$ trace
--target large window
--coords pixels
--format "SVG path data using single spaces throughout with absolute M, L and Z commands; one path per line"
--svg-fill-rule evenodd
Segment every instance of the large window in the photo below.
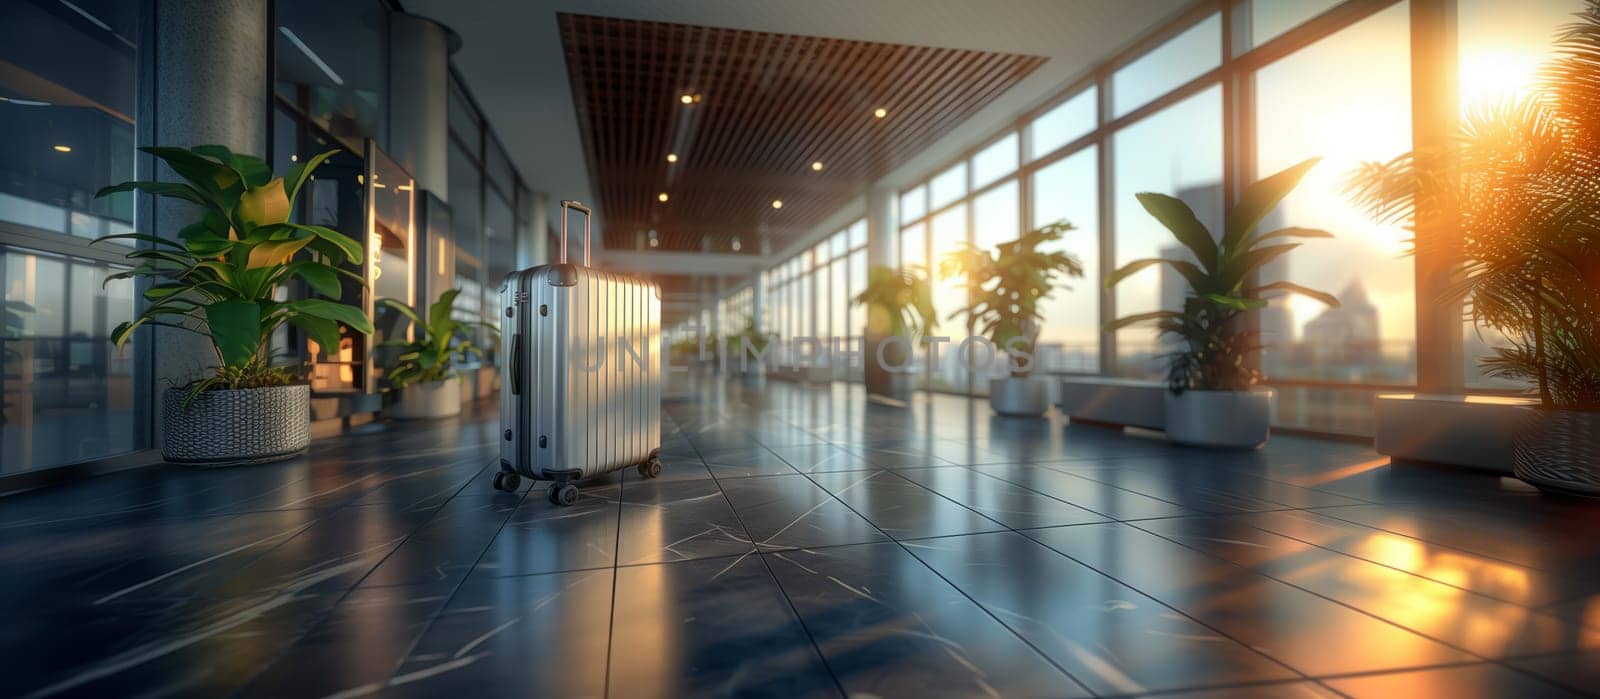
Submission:
M 386 4 L 377 0 L 279 0 L 273 4 L 275 15 L 276 94 L 294 105 L 318 126 L 348 143 L 357 143 L 368 136 L 387 148 L 388 25 Z
M 1206 89 L 1118 132 L 1113 136 L 1114 174 L 1112 181 L 1115 261 L 1119 267 L 1137 259 L 1188 255 L 1173 239 L 1171 233 L 1145 211 L 1134 195 L 1143 191 L 1173 195 L 1187 202 L 1202 223 L 1214 231 L 1221 230 L 1223 205 L 1222 91 L 1219 86 Z M 1187 287 L 1183 279 L 1164 265 L 1145 269 L 1120 283 L 1115 288 L 1115 307 L 1118 317 L 1159 310 L 1181 310 Z M 1159 356 L 1171 350 L 1149 326 L 1135 326 L 1118 331 L 1116 341 L 1119 374 L 1145 378 L 1161 376 Z
M 140 448 L 148 435 L 134 417 L 134 404 L 148 399 L 149 387 L 135 385 L 134 364 L 143 336 L 119 350 L 107 341 L 111 330 L 135 314 L 134 287 L 130 280 L 105 281 L 124 266 L 119 245 L 88 245 L 95 236 L 131 232 L 136 202 L 130 193 L 96 200 L 94 192 L 107 184 L 134 178 L 139 2 L 85 2 L 72 7 L 59 2 L 0 2 L 0 117 L 0 257 L 0 476 L 116 455 Z
M 1410 149 L 1410 95 L 1407 4 L 1399 3 L 1256 72 L 1257 172 L 1264 177 L 1312 156 L 1322 159 L 1262 225 L 1263 231 L 1290 225 L 1328 230 L 1334 239 L 1304 241 L 1302 247 L 1269 264 L 1260 275 L 1261 282 L 1291 281 L 1337 295 L 1342 307 L 1331 309 L 1298 294 L 1274 300 L 1261 314 L 1263 371 L 1282 382 L 1298 379 L 1404 386 L 1416 381 L 1414 263 L 1406 254 L 1410 232 L 1400 226 L 1377 224 L 1364 210 L 1351 204 L 1344 190 L 1348 175 L 1363 161 L 1386 161 Z M 1284 391 L 1278 407 L 1278 423 L 1293 426 L 1324 425 L 1355 432 L 1370 415 L 1371 394 L 1292 387 Z
M 1064 220 L 1077 228 L 1065 234 L 1064 240 L 1047 250 L 1061 250 L 1075 256 L 1085 269 L 1083 278 L 1065 280 L 1039 306 L 1043 322 L 1035 354 L 1044 370 L 1086 373 L 1099 372 L 1099 276 L 1097 147 L 1091 146 L 1040 169 L 1032 175 L 1033 208 L 1032 221 L 1036 227 Z
M 1463 117 L 1499 102 L 1524 94 L 1535 82 L 1540 64 L 1551 56 L 1554 36 L 1562 26 L 1573 21 L 1573 14 L 1584 8 L 1584 0 L 1546 0 L 1524 3 L 1507 3 L 1496 0 L 1458 0 L 1458 61 L 1459 65 L 1458 94 Z M 1507 345 L 1496 331 L 1476 329 L 1468 320 L 1463 328 L 1466 385 L 1470 388 L 1505 390 L 1523 388 L 1523 384 L 1485 375 L 1478 361 L 1493 355 L 1493 347 Z
M 1112 103 L 1115 116 L 1122 116 L 1214 68 L 1220 64 L 1222 48 L 1222 19 L 1219 14 L 1213 14 L 1117 70 L 1112 79 Z

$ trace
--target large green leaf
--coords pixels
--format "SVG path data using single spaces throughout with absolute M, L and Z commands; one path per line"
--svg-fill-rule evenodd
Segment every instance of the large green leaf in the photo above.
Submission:
M 243 187 L 239 175 L 230 168 L 193 151 L 181 148 L 153 146 L 139 149 L 155 156 L 163 161 L 176 173 L 207 195 L 218 208 L 225 209 L 230 207 L 232 196 Z
M 116 193 L 132 191 L 142 191 L 153 195 L 181 199 L 203 206 L 213 205 L 206 197 L 192 187 L 185 184 L 143 181 L 132 181 L 105 187 L 96 192 L 95 197 L 100 198 Z
M 406 317 L 420 330 L 424 329 L 427 327 L 422 318 L 408 305 L 395 299 L 387 298 L 381 298 L 376 301 L 381 305 L 392 309 Z
M 254 245 L 250 250 L 247 261 L 247 267 L 251 269 L 284 264 L 311 241 L 310 236 L 305 238 L 286 240 L 271 240 Z
M 303 331 L 309 339 L 317 343 L 322 352 L 326 353 L 331 352 L 335 353 L 339 345 L 340 336 L 337 322 L 327 319 L 309 315 L 291 315 L 288 319 L 289 323 Z
M 1106 323 L 1104 328 L 1109 331 L 1118 330 L 1132 325 L 1146 322 L 1181 318 L 1182 314 L 1172 311 L 1156 311 L 1131 315 Z
M 437 300 L 430 306 L 427 319 L 431 331 L 437 327 L 442 330 L 449 329 L 440 324 L 449 321 L 454 302 L 461 290 L 453 288 L 442 292 Z
M 1248 235 L 1298 184 L 1304 176 L 1321 159 L 1310 158 L 1254 183 L 1247 187 L 1241 195 L 1239 201 L 1227 212 L 1222 248 L 1235 255 L 1241 252 L 1238 248 L 1246 240 Z
M 1218 247 L 1209 230 L 1199 221 L 1190 207 L 1179 198 L 1157 193 L 1144 192 L 1136 194 L 1136 198 L 1146 210 L 1173 234 L 1174 238 L 1190 250 L 1205 269 L 1214 272 L 1218 265 Z
M 1301 245 L 1297 242 L 1257 248 L 1252 248 L 1230 261 L 1225 270 L 1222 269 L 1220 291 L 1229 291 L 1235 288 L 1247 278 L 1247 276 L 1269 262 Z
M 284 190 L 282 178 L 272 180 L 261 186 L 248 188 L 240 196 L 236 211 L 239 222 L 244 229 L 239 233 L 247 235 L 256 227 L 287 222 L 289 214 L 289 203 Z
M 1250 293 L 1259 296 L 1264 292 L 1279 291 L 1303 295 L 1321 302 L 1331 307 L 1337 308 L 1341 305 L 1338 299 L 1332 295 L 1324 292 L 1313 290 L 1298 284 L 1286 281 L 1278 281 L 1251 288 Z
M 313 291 L 336 300 L 342 296 L 342 290 L 337 273 L 333 268 L 318 262 L 303 260 L 290 263 L 286 268 L 285 277 L 298 277 L 304 280 Z
M 1268 240 L 1288 238 L 1318 238 L 1329 239 L 1334 237 L 1332 233 L 1319 229 L 1296 227 L 1286 227 L 1260 235 L 1252 240 L 1254 245 Z
M 285 180 L 284 187 L 290 204 L 292 205 L 304 184 L 311 176 L 316 168 L 330 157 L 338 153 L 338 150 L 331 150 L 319 154 L 305 161 L 292 166 Z
M 257 303 L 234 299 L 229 299 L 205 305 L 204 310 L 212 340 L 226 366 L 241 366 L 253 360 L 259 347 L 261 339 L 261 308 Z
M 103 236 L 95 239 L 92 243 L 98 243 L 104 241 L 123 239 L 139 241 L 151 243 L 155 245 L 172 247 L 181 250 L 185 249 L 184 245 L 176 241 L 169 239 L 156 236 L 141 234 L 128 233 L 126 234 L 118 234 Z
M 362 259 L 364 252 L 362 245 L 355 240 L 332 229 L 322 226 L 295 224 L 288 224 L 295 229 L 311 233 L 321 240 L 331 244 L 333 249 L 344 254 L 345 259 L 337 261 L 355 263 Z
M 305 299 L 288 302 L 285 306 L 297 312 L 312 316 L 339 322 L 358 332 L 371 335 L 373 328 L 371 322 L 359 308 L 341 303 L 322 299 Z
M 221 145 L 202 145 L 190 149 L 195 153 L 216 159 L 231 169 L 248 187 L 259 187 L 270 181 L 272 174 L 270 166 L 262 159 L 252 156 L 235 153 Z

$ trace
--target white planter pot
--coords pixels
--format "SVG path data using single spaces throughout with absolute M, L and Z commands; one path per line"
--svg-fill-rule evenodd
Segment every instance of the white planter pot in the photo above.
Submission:
M 169 388 L 163 394 L 163 459 L 174 463 L 213 466 L 265 463 L 291 458 L 304 452 L 309 444 L 310 394 L 308 383 L 276 387 L 207 391 L 197 394 L 186 408 L 183 404 L 187 389 Z
M 1516 426 L 1513 450 L 1515 476 L 1545 491 L 1600 498 L 1600 412 L 1589 412 L 1529 407 L 1521 409 L 1522 415 Z
M 1219 449 L 1250 450 L 1265 445 L 1269 435 L 1273 390 L 1264 388 L 1247 391 L 1211 391 L 1189 390 L 1181 394 L 1165 393 L 1166 433 L 1170 441 L 1184 445 Z
M 1009 376 L 990 379 L 990 392 L 989 396 L 992 409 L 999 415 L 1014 417 L 1038 417 L 1044 415 L 1049 406 L 1049 385 L 1047 380 L 1042 378 Z
M 430 419 L 456 416 L 460 414 L 462 401 L 461 390 L 461 381 L 457 376 L 441 381 L 413 383 L 398 391 L 396 401 L 384 413 L 389 417 L 399 419 Z

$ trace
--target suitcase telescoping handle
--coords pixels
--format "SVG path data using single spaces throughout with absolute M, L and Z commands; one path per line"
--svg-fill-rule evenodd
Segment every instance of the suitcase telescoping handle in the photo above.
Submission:
M 583 258 L 583 266 L 588 267 L 590 263 L 590 225 L 591 211 L 589 207 L 576 200 L 562 200 L 560 203 L 562 208 L 561 217 L 562 221 L 560 243 L 560 263 L 565 265 L 568 261 L 567 248 L 567 210 L 570 209 L 582 212 L 584 219 Z

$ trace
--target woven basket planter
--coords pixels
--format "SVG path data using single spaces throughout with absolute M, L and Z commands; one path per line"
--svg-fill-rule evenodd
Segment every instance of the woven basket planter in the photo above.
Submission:
M 1515 477 L 1546 491 L 1600 498 L 1600 412 L 1590 412 L 1526 408 L 1515 432 L 1513 452 Z
M 309 442 L 310 394 L 308 384 L 264 388 L 208 391 L 198 394 L 185 410 L 183 403 L 186 391 L 182 389 L 168 389 L 163 396 L 164 445 L 163 456 L 168 462 L 209 466 L 218 466 L 273 462 L 294 457 L 304 452 Z

